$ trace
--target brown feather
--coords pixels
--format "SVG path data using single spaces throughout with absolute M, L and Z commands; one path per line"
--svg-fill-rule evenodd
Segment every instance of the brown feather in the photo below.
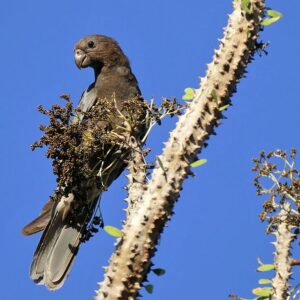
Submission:
M 53 209 L 54 201 L 50 198 L 44 206 L 39 216 L 32 221 L 28 224 L 22 229 L 22 234 L 27 236 L 30 235 L 34 234 L 45 229 L 49 222 L 50 221 L 52 209 Z

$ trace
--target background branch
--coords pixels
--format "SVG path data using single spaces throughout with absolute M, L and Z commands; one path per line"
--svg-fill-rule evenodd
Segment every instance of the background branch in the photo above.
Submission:
M 277 229 L 274 233 L 276 240 L 274 243 L 275 249 L 275 255 L 274 259 L 275 269 L 275 275 L 272 281 L 273 293 L 271 299 L 274 300 L 278 300 L 287 299 L 289 287 L 290 287 L 289 282 L 292 272 L 291 273 L 292 268 L 291 245 L 294 240 L 295 235 L 292 232 L 293 226 L 285 222 L 290 212 L 290 207 L 289 203 L 285 203 L 284 208 L 279 212 L 278 217 L 280 219 L 281 223 L 280 222 Z

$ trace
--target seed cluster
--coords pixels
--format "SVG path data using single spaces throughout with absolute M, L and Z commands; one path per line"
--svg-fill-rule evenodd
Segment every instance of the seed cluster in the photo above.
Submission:
M 300 172 L 295 167 L 296 150 L 292 149 L 290 155 L 285 151 L 279 150 L 273 151 L 269 153 L 261 152 L 258 158 L 253 160 L 255 164 L 253 168 L 253 171 L 257 172 L 254 182 L 258 195 L 266 196 L 267 198 L 263 205 L 263 210 L 260 216 L 261 221 L 268 220 L 270 224 L 269 229 L 272 231 L 276 229 L 278 224 L 280 221 L 277 216 L 277 214 L 288 202 L 290 209 L 288 213 L 286 222 L 290 225 L 296 226 L 300 226 Z
M 74 108 L 69 96 L 63 94 L 61 98 L 65 100 L 65 105 L 54 104 L 49 110 L 39 105 L 38 110 L 49 118 L 49 124 L 39 126 L 43 134 L 40 139 L 31 146 L 32 150 L 43 147 L 47 147 L 46 157 L 52 159 L 53 172 L 57 179 L 57 188 L 52 196 L 54 201 L 58 201 L 63 196 L 68 196 L 71 192 L 76 195 L 76 202 L 71 205 L 77 219 L 70 219 L 70 225 L 74 227 L 81 226 L 94 215 L 89 226 L 87 226 L 86 239 L 96 232 L 98 227 L 102 225 L 102 218 L 95 216 L 96 204 L 86 203 L 87 193 L 95 185 L 99 191 L 105 191 L 108 187 L 122 172 L 130 159 L 132 151 L 136 151 L 130 145 L 130 140 L 133 136 L 139 141 L 149 133 L 149 128 L 155 123 L 160 123 L 163 116 L 179 114 L 182 107 L 175 99 L 170 100 L 164 99 L 159 107 L 152 102 L 148 105 L 141 98 L 134 98 L 117 103 L 114 97 L 98 100 L 90 111 L 84 112 Z

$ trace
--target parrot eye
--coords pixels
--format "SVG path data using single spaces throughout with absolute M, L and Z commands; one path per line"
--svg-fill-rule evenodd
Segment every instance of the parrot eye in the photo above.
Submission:
M 93 41 L 89 41 L 88 44 L 89 49 L 90 48 L 94 48 L 95 47 L 95 43 Z

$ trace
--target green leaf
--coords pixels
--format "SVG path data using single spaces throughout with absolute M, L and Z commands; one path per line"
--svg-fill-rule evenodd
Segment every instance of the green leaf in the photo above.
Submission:
M 249 13 L 251 12 L 250 7 L 250 0 L 242 0 L 241 7 L 241 8 L 244 12 Z
M 146 285 L 145 288 L 148 293 L 151 294 L 153 293 L 153 285 L 149 284 L 150 285 Z
M 266 26 L 268 26 L 276 22 L 280 19 L 282 18 L 278 17 L 271 17 L 273 18 L 268 18 L 264 19 L 261 23 L 261 25 Z
M 264 288 L 259 287 L 252 290 L 252 292 L 253 294 L 258 296 L 261 297 L 268 297 L 273 294 L 273 289 L 270 287 L 262 287 Z
M 191 167 L 194 168 L 198 167 L 206 163 L 207 161 L 207 159 L 201 159 L 199 160 L 198 160 L 190 164 Z
M 122 234 L 121 230 L 118 229 L 118 228 L 111 226 L 104 226 L 104 230 L 110 235 L 117 238 L 122 236 Z
M 277 11 L 273 10 L 267 10 L 267 14 L 271 17 L 273 17 L 278 18 L 276 17 L 282 18 L 283 16 L 283 14 Z
M 156 156 L 157 161 L 160 167 L 163 171 L 164 173 L 165 171 L 165 170 L 162 162 L 159 156 Z
M 265 279 L 260 279 L 259 282 L 259 284 L 272 284 L 272 280 L 268 279 L 267 279 L 263 278 Z
M 167 272 L 163 269 L 161 268 L 157 268 L 152 270 L 154 274 L 155 273 L 157 276 L 161 276 L 165 274 Z
M 258 273 L 259 272 L 263 272 L 270 271 L 275 269 L 275 265 L 271 264 L 263 264 L 257 268 Z
M 261 25 L 266 26 L 270 25 L 276 22 L 282 18 L 283 16 L 283 14 L 277 11 L 273 10 L 267 10 L 267 15 L 271 17 L 269 18 L 265 18 L 261 23 Z
M 223 111 L 227 109 L 229 106 L 230 105 L 226 105 L 221 107 L 220 106 L 219 111 Z
M 193 88 L 185 88 L 184 91 L 185 93 L 182 98 L 184 100 L 192 100 L 194 98 L 195 92 Z

